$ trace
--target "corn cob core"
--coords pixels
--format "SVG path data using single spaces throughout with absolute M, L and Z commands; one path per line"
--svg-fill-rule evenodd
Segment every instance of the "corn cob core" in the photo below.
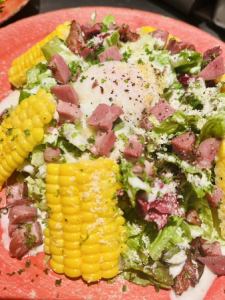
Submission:
M 56 36 L 62 39 L 66 39 L 67 36 L 69 32 L 69 22 L 60 25 L 52 32 L 42 40 L 29 49 L 24 53 L 20 56 L 13 60 L 12 65 L 9 71 L 9 80 L 11 84 L 18 88 L 19 87 L 26 83 L 26 75 L 27 71 L 36 65 L 41 62 L 46 61 L 46 60 L 41 50 L 41 47 L 48 42 L 53 38 Z
M 36 94 L 22 101 L 15 109 L 14 108 L 8 117 L 3 120 L 0 127 L 0 187 L 4 183 L 17 168 L 22 164 L 34 147 L 42 141 L 44 134 L 44 126 L 52 120 L 55 109 L 55 106 L 52 95 L 47 93 L 43 90 L 41 90 Z
M 67 275 L 73 278 L 81 276 L 85 281 L 90 282 L 98 281 L 102 278 L 111 278 L 117 275 L 119 271 L 119 259 L 122 247 L 124 218 L 121 215 L 117 207 L 117 201 L 115 195 L 119 187 L 117 180 L 119 172 L 117 164 L 113 161 L 109 159 L 100 158 L 96 160 L 82 161 L 72 164 L 47 164 L 46 192 L 47 204 L 50 209 L 50 213 L 48 221 L 48 226 L 45 232 L 45 252 L 51 255 L 50 265 L 55 272 Z
M 218 155 L 218 159 L 217 159 L 215 171 L 216 175 L 216 183 L 224 192 L 224 196 L 220 204 L 220 206 L 218 212 L 219 218 L 221 222 L 220 224 L 221 232 L 222 237 L 225 239 L 225 139 L 224 139 L 221 144 L 220 149 Z

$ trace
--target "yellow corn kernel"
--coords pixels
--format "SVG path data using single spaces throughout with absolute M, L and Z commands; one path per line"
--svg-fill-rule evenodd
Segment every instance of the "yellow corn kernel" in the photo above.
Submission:
M 225 237 L 225 139 L 224 139 L 221 144 L 220 147 L 218 154 L 217 159 L 215 170 L 216 178 L 216 184 L 222 189 L 224 193 L 223 198 L 221 202 L 219 207 L 218 214 L 220 221 L 221 234 L 224 239 Z
M 49 214 L 48 225 L 49 232 L 45 232 L 46 240 L 46 250 L 52 256 L 63 256 L 63 273 L 72 278 L 80 276 L 85 280 L 89 282 L 99 281 L 102 278 L 111 278 L 117 275 L 119 271 L 119 259 L 124 239 L 124 220 L 117 206 L 117 202 L 114 196 L 120 185 L 117 181 L 119 171 L 118 166 L 113 160 L 100 158 L 100 159 L 88 161 L 82 161 L 72 164 L 50 164 L 47 166 L 46 189 L 46 195 L 48 206 L 52 209 L 52 213 Z M 55 272 L 62 273 L 62 266 L 57 261 L 53 259 L 50 264 Z M 58 229 L 60 235 L 54 235 Z
M 56 36 L 62 39 L 66 39 L 68 35 L 69 31 L 69 23 L 67 22 L 65 23 L 60 25 L 51 33 L 42 40 L 33 46 L 20 56 L 15 59 L 12 63 L 11 67 L 9 71 L 9 80 L 15 87 L 19 87 L 23 85 L 26 81 L 26 75 L 27 71 L 36 65 L 41 62 L 46 61 L 46 60 L 41 50 L 41 47 L 52 39 Z
M 44 134 L 44 127 L 53 117 L 55 109 L 55 105 L 51 94 L 47 93 L 43 90 L 41 90 L 35 95 L 31 96 L 23 101 L 16 107 L 13 110 L 8 117 L 3 120 L 0 127 L 1 142 L 0 151 L 0 157 L 5 159 L 1 159 L 0 170 L 0 186 L 4 185 L 3 184 L 8 178 L 24 161 L 32 150 L 37 145 L 42 141 Z M 38 111 L 37 110 L 36 115 L 40 117 L 47 112 L 50 116 L 50 119 L 46 120 L 43 120 L 39 127 L 33 127 L 32 122 L 32 116 L 28 116 L 27 111 L 29 106 L 32 105 L 33 101 L 34 101 L 38 104 L 36 105 L 43 108 Z
M 74 278 L 81 276 L 81 272 L 80 269 L 79 269 L 64 267 L 64 271 L 65 275 L 69 277 Z

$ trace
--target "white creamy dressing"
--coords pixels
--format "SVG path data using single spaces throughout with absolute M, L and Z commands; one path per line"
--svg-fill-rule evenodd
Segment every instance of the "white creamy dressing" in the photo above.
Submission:
M 10 238 L 8 234 L 8 229 L 9 223 L 8 214 L 1 214 L 0 224 L 1 226 L 2 231 L 2 235 L 1 237 L 2 243 L 5 249 L 8 251 L 9 249 Z
M 205 267 L 201 278 L 200 279 L 199 283 L 193 288 L 194 287 L 191 287 L 185 292 L 180 296 L 176 295 L 173 290 L 170 293 L 170 299 L 173 300 L 204 300 L 204 298 L 207 293 L 207 292 L 213 283 L 217 276 L 213 273 L 206 267 Z

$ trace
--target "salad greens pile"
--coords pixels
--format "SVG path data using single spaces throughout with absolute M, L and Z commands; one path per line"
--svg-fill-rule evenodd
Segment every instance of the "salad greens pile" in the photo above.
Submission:
M 175 54 L 171 54 L 160 39 L 151 34 L 141 34 L 138 40 L 125 42 L 120 41 L 120 34 L 113 16 L 106 16 L 103 21 L 102 33 L 107 33 L 103 43 L 97 47 L 99 36 L 94 36 L 88 40 L 89 47 L 95 47 L 95 53 L 86 58 L 73 53 L 61 39 L 55 38 L 45 45 L 42 50 L 48 62 L 55 53 L 60 54 L 65 60 L 74 76 L 82 80 L 82 72 L 94 65 L 101 64 L 97 58 L 99 53 L 112 46 L 118 47 L 125 63 L 141 65 L 151 64 L 160 85 L 159 93 L 161 98 L 166 100 L 176 112 L 161 122 L 150 116 L 148 120 L 154 125 L 150 130 L 140 128 L 139 136 L 144 148 L 143 154 L 136 160 L 126 160 L 120 150 L 117 160 L 120 167 L 123 192 L 119 197 L 119 204 L 126 220 L 127 234 L 126 247 L 121 259 L 121 268 L 122 276 L 128 280 L 144 286 L 151 284 L 158 288 L 173 288 L 178 273 L 175 267 L 182 269 L 191 249 L 191 242 L 199 236 L 210 242 L 218 241 L 223 244 L 218 225 L 217 211 L 211 207 L 206 196 L 212 193 L 215 185 L 214 165 L 207 169 L 202 168 L 195 164 L 193 160 L 186 160 L 173 151 L 171 144 L 172 139 L 186 132 L 192 132 L 196 137 L 196 148 L 202 141 L 212 137 L 222 139 L 225 135 L 225 94 L 220 91 L 221 83 L 215 83 L 211 86 L 198 75 L 203 66 L 203 55 L 195 50 L 184 49 Z M 95 158 L 90 150 L 94 143 L 96 138 L 95 132 L 87 128 L 87 124 L 83 121 L 55 126 L 55 119 L 50 126 L 51 130 L 47 131 L 42 145 L 38 146 L 25 163 L 20 170 L 27 173 L 26 182 L 28 183 L 29 195 L 37 201 L 40 209 L 45 210 L 45 164 L 43 152 L 46 147 L 60 148 L 61 153 L 59 162 L 74 162 L 81 158 Z M 162 198 L 169 193 L 175 194 L 179 205 L 179 213 L 169 213 L 165 226 L 157 226 L 156 222 L 146 219 L 141 211 L 139 200 L 143 200 L 150 204 Z M 27 82 L 20 93 L 20 102 L 29 95 L 35 94 L 40 87 L 50 91 L 56 81 L 47 63 L 43 62 L 31 69 L 27 74 Z M 126 131 L 126 123 L 120 119 L 114 127 L 117 138 L 115 147 L 126 144 L 128 140 L 135 132 L 131 130 Z M 200 218 L 199 224 L 192 224 L 186 220 L 186 214 L 191 210 L 195 210 Z M 147 161 L 151 166 L 151 175 L 147 174 L 145 167 Z M 183 84 L 180 79 L 183 75 L 188 77 L 188 84 Z M 137 165 L 142 166 L 141 172 L 137 173 L 133 168 Z

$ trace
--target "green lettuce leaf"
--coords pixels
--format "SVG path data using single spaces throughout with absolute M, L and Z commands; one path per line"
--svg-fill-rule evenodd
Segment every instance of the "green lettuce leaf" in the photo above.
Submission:
M 179 53 L 175 55 L 171 56 L 171 63 L 177 72 L 186 73 L 196 74 L 196 73 L 200 72 L 201 68 L 202 60 L 202 54 L 198 52 L 185 49 L 186 50 L 183 50 Z
M 184 115 L 186 114 L 180 111 L 176 111 L 174 114 L 162 122 L 152 130 L 158 134 L 165 134 L 165 133 L 170 135 L 173 134 L 177 134 L 185 131 L 188 129 L 195 129 L 196 131 L 197 126 L 198 125 L 196 125 L 199 119 L 199 116 L 193 115 Z
M 203 140 L 209 137 L 222 138 L 224 138 L 225 136 L 225 112 L 221 113 L 220 113 L 208 118 L 208 119 L 201 130 L 200 136 L 200 140 Z

